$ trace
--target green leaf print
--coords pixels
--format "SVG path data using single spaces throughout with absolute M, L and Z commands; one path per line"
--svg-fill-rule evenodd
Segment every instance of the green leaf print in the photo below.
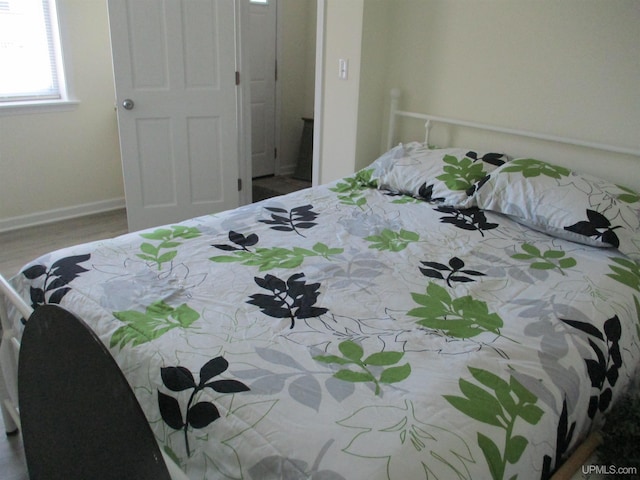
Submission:
M 340 181 L 333 187 L 328 190 L 338 193 L 338 198 L 342 204 L 354 206 L 361 208 L 366 204 L 366 200 L 364 193 L 368 188 L 377 188 L 377 181 L 371 179 L 373 173 L 373 169 L 365 169 L 356 173 L 354 176 L 345 178 Z
M 633 203 L 640 202 L 640 194 L 631 189 L 619 185 L 615 185 L 619 188 L 625 192 L 625 193 L 618 195 L 618 200 L 627 203 Z
M 471 338 L 486 332 L 501 336 L 500 329 L 503 325 L 501 318 L 495 313 L 489 312 L 486 302 L 474 299 L 470 296 L 465 296 L 453 299 L 444 288 L 430 281 L 426 289 L 426 294 L 412 293 L 412 299 L 421 306 L 408 311 L 408 315 L 420 318 L 417 324 L 436 330 L 443 331 L 445 335 L 462 339 Z
M 110 348 L 118 345 L 121 349 L 129 343 L 135 346 L 151 341 L 176 328 L 187 328 L 200 318 L 199 314 L 187 305 L 183 304 L 175 308 L 160 300 L 149 305 L 144 313 L 131 310 L 112 313 L 116 318 L 126 324 L 116 330 L 110 339 Z
M 536 247 L 528 243 L 524 243 L 519 247 L 526 253 L 517 253 L 511 256 L 513 259 L 526 261 L 535 260 L 530 264 L 530 268 L 540 270 L 547 270 L 558 269 L 562 275 L 566 275 L 564 269 L 573 267 L 578 264 L 573 257 L 565 257 L 566 253 L 561 250 L 549 250 L 542 252 Z
M 333 376 L 340 380 L 354 383 L 363 382 L 372 382 L 375 386 L 375 394 L 378 395 L 382 392 L 380 384 L 388 384 L 400 382 L 408 378 L 411 373 L 411 368 L 408 363 L 400 366 L 390 366 L 397 364 L 402 358 L 405 353 L 401 352 L 386 351 L 374 353 L 363 359 L 364 351 L 360 345 L 352 341 L 348 340 L 340 343 L 338 347 L 343 357 L 335 355 L 318 356 L 312 357 L 317 361 L 328 364 L 349 365 L 355 365 L 363 371 L 355 371 L 348 369 L 340 369 Z M 382 369 L 379 378 L 376 378 L 375 373 L 370 367 L 390 367 Z
M 478 181 L 485 177 L 486 173 L 483 169 L 483 162 L 474 162 L 471 158 L 465 157 L 459 160 L 454 155 L 445 155 L 443 161 L 446 165 L 442 168 L 445 173 L 435 178 L 443 181 L 450 190 L 459 191 L 465 191 L 472 186 Z
M 503 480 L 507 464 L 516 464 L 528 446 L 528 440 L 520 435 L 514 435 L 514 429 L 518 420 L 534 425 L 538 424 L 544 413 L 542 409 L 536 405 L 538 398 L 523 386 L 512 374 L 508 382 L 486 370 L 468 367 L 472 376 L 480 385 L 476 385 L 464 379 L 459 379 L 459 386 L 463 396 L 447 395 L 443 396 L 453 407 L 475 420 L 499 429 L 504 430 L 504 448 L 502 452 L 498 445 L 492 439 L 480 432 L 477 433 L 478 445 L 482 451 L 492 476 L 493 480 Z
M 408 195 L 400 195 L 394 200 L 390 202 L 393 204 L 407 204 L 414 203 L 416 204 L 421 202 L 422 200 L 419 199 Z
M 183 244 L 175 239 L 180 239 L 185 240 L 199 237 L 201 235 L 200 231 L 193 227 L 177 226 L 173 226 L 169 228 L 160 228 L 148 233 L 143 233 L 139 235 L 146 239 L 160 242 L 156 245 L 148 242 L 141 243 L 140 248 L 142 253 L 136 255 L 142 259 L 157 264 L 158 270 L 162 270 L 162 264 L 169 262 L 175 258 L 177 254 L 177 250 L 171 250 L 161 253 L 161 250 L 174 249 Z
M 374 235 L 366 237 L 365 240 L 373 243 L 368 247 L 382 251 L 386 250 L 394 252 L 398 252 L 403 250 L 411 243 L 419 241 L 419 236 L 417 233 L 401 229 L 398 233 L 388 229 L 384 229 L 379 235 Z
M 535 159 L 528 158 L 526 159 L 517 159 L 508 163 L 508 166 L 503 167 L 501 171 L 503 172 L 519 172 L 526 178 L 542 176 L 546 176 L 557 179 L 569 176 L 571 172 L 569 169 L 559 166 L 549 164 Z
M 632 288 L 637 291 L 640 291 L 640 265 L 637 263 L 631 260 L 623 258 L 610 258 L 617 265 L 609 265 L 610 269 L 615 273 L 608 273 L 607 276 L 619 282 Z
M 479 445 L 484 455 L 489 467 L 489 469 L 493 479 L 503 478 L 504 474 L 504 466 L 499 449 L 491 439 L 478 432 L 477 436 Z
M 211 261 L 219 263 L 228 263 L 237 262 L 247 266 L 258 266 L 260 271 L 270 270 L 276 268 L 295 268 L 301 265 L 306 257 L 316 257 L 320 256 L 330 260 L 330 256 L 340 254 L 345 250 L 341 248 L 331 248 L 320 242 L 315 244 L 311 250 L 298 247 L 294 247 L 290 249 L 280 247 L 264 248 L 258 248 L 254 251 L 240 250 L 233 252 L 233 255 L 226 255 L 210 257 Z

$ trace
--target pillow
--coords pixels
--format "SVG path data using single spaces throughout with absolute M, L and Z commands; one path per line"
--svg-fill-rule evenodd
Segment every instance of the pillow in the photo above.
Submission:
M 563 167 L 530 158 L 514 160 L 498 168 L 477 184 L 474 199 L 479 208 L 505 214 L 522 224 L 557 237 L 597 247 L 615 247 L 629 256 L 640 258 L 640 196 L 631 190 L 592 176 L 575 172 Z
M 468 149 L 456 148 L 432 149 L 421 143 L 414 142 L 404 145 L 399 145 L 385 154 L 373 163 L 374 170 L 373 177 L 377 182 L 378 188 L 405 194 L 428 201 L 436 202 L 454 206 L 461 206 L 470 199 L 467 190 L 493 170 L 507 161 L 507 157 L 499 153 L 481 153 Z

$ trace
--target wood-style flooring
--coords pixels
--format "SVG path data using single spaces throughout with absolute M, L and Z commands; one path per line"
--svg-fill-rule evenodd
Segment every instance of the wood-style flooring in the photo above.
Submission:
M 123 208 L 113 211 L 41 225 L 0 233 L 0 273 L 6 278 L 13 276 L 27 263 L 41 255 L 57 249 L 86 242 L 113 237 L 127 232 L 127 225 L 126 212 Z
M 18 434 L 7 436 L 0 432 L 0 477 L 4 480 L 29 480 L 22 443 L 22 437 Z M 1 415 L 0 418 L 0 424 L 3 433 L 5 431 Z

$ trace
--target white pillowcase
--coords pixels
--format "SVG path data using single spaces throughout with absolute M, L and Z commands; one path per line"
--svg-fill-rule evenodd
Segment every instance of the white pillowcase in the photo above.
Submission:
M 458 148 L 432 149 L 418 142 L 414 142 L 404 145 L 400 144 L 384 154 L 372 164 L 374 171 L 371 179 L 377 181 L 378 188 L 408 195 L 428 201 L 454 206 L 462 207 L 467 204 L 476 183 L 509 159 L 505 155 L 498 153 L 479 152 L 469 149 Z
M 516 159 L 494 170 L 489 176 L 478 183 L 473 202 L 480 208 L 505 214 L 517 221 L 538 230 L 560 238 L 598 247 L 614 247 L 633 258 L 640 259 L 640 196 L 635 192 L 589 175 L 577 173 L 566 168 L 533 159 Z

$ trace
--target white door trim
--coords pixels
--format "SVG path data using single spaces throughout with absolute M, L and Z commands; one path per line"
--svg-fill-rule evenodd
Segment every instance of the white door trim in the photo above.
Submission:
M 321 169 L 322 149 L 323 114 L 324 102 L 324 78 L 325 34 L 326 12 L 326 0 L 317 0 L 316 50 L 315 73 L 314 117 L 313 155 L 312 166 L 312 185 L 317 186 L 324 181 L 320 176 Z
M 281 132 L 282 126 L 281 122 L 282 108 L 282 92 L 281 83 L 278 78 L 279 74 L 277 69 L 276 71 L 275 94 L 275 116 L 274 123 L 275 127 L 274 138 L 274 144 L 277 154 L 275 158 L 275 175 L 280 175 L 281 171 L 280 162 L 282 149 L 281 142 Z M 283 10 L 277 2 L 276 4 L 276 55 L 275 53 L 276 68 L 279 69 L 283 53 Z
M 236 53 L 237 69 L 240 73 L 240 82 L 238 94 L 238 146 L 239 178 L 242 184 L 242 188 L 239 193 L 239 205 L 245 205 L 252 202 L 251 134 L 250 76 L 249 71 L 249 56 L 247 52 L 249 41 L 248 33 L 244 27 L 248 26 L 249 12 L 249 0 L 234 0 L 236 15 Z

